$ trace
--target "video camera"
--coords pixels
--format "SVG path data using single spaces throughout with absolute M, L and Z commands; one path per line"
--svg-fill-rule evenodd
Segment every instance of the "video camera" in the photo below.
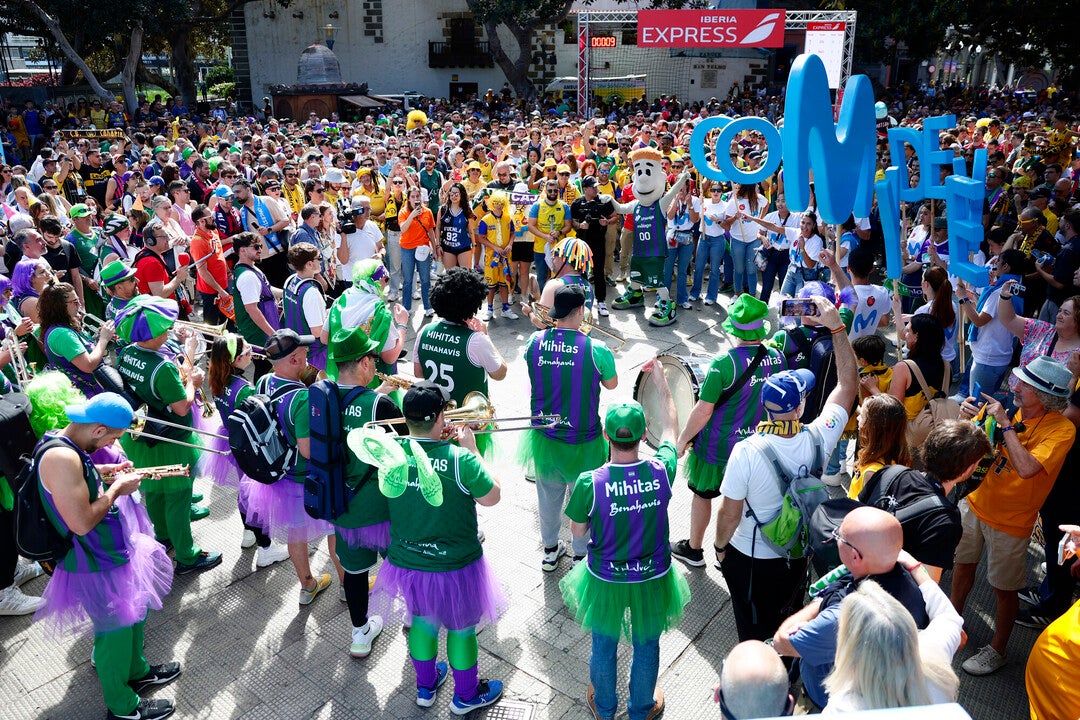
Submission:
M 344 235 L 355 233 L 357 230 L 356 224 L 354 219 L 356 214 L 349 199 L 344 197 L 339 197 L 336 202 L 336 206 L 340 232 Z

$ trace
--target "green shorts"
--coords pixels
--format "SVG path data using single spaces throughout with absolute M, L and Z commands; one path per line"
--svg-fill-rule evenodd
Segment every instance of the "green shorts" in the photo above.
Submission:
M 364 547 L 351 548 L 338 532 L 335 551 L 343 569 L 350 573 L 360 573 L 373 569 L 378 561 L 378 551 Z
M 631 258 L 630 267 L 630 279 L 639 283 L 645 287 L 661 287 L 665 285 L 663 278 L 663 271 L 666 258 L 662 256 L 654 257 L 639 257 L 635 255 Z

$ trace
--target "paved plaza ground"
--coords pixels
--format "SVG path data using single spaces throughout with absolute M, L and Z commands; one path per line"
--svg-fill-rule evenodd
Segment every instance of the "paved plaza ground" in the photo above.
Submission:
M 253 550 L 242 550 L 235 493 L 199 479 L 195 488 L 205 494 L 213 513 L 194 525 L 195 540 L 207 549 L 223 551 L 224 564 L 204 574 L 177 578 L 163 610 L 150 616 L 146 633 L 147 654 L 152 663 L 174 658 L 183 662 L 183 676 L 155 696 L 175 699 L 178 719 L 366 720 L 373 718 L 448 718 L 452 682 L 441 690 L 436 707 L 424 710 L 415 705 L 414 675 L 400 626 L 388 626 L 366 660 L 349 658 L 350 624 L 345 604 L 339 601 L 337 584 L 307 608 L 297 604 L 298 583 L 288 561 L 256 571 Z M 508 613 L 479 635 L 481 677 L 499 677 L 506 683 L 505 702 L 474 714 L 476 718 L 578 719 L 590 717 L 584 701 L 588 678 L 589 637 L 568 617 L 557 584 L 571 566 L 566 558 L 555 573 L 542 573 L 534 488 L 506 458 L 495 468 L 502 481 L 502 502 L 479 512 L 486 538 L 484 551 L 512 598 Z M 1 618 L 0 623 L 0 719 L 80 720 L 105 716 L 98 680 L 89 662 L 90 637 L 50 639 L 28 618 Z M 723 658 L 737 640 L 722 574 L 711 567 L 688 572 L 693 598 L 681 627 L 662 637 L 659 686 L 666 692 L 668 720 L 721 718 L 710 697 Z M 959 671 L 959 664 L 990 640 L 994 609 L 992 595 L 981 573 L 965 615 L 968 646 L 957 654 L 961 703 L 976 720 L 1019 720 L 1028 716 L 1023 679 L 1024 663 L 1038 632 L 1017 626 L 1009 649 L 1010 665 L 992 676 L 977 679 Z M 723 307 L 680 310 L 678 322 L 667 328 L 647 328 L 642 312 L 614 312 L 609 325 L 631 340 L 616 357 L 620 387 L 603 395 L 603 403 L 630 398 L 641 364 L 657 353 L 713 354 L 731 345 L 719 325 L 726 315 Z M 528 415 L 529 387 L 521 353 L 532 327 L 523 319 L 492 321 L 489 332 L 511 366 L 506 380 L 491 385 L 491 398 L 500 416 Z M 672 539 L 687 536 L 690 495 L 680 477 L 670 511 Z M 333 571 L 324 541 L 312 559 L 313 572 Z M 512 457 L 515 433 L 497 435 L 505 458 Z M 624 703 L 630 648 L 619 654 Z M 23 586 L 26 592 L 39 595 L 46 582 L 42 577 Z M 1042 559 L 1032 552 L 1028 560 L 1032 568 Z M 422 318 L 414 313 L 414 330 Z

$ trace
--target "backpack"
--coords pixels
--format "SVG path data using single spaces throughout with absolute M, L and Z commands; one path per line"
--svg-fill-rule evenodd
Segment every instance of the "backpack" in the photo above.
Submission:
M 808 369 L 814 374 L 816 381 L 814 388 L 807 396 L 805 400 L 804 412 L 800 419 L 802 423 L 807 424 L 817 418 L 821 411 L 829 394 L 837 383 L 837 375 L 832 335 L 826 328 L 823 333 L 811 330 L 812 336 L 808 339 L 803 332 L 793 331 L 790 335 L 800 354 L 809 359 Z M 789 357 L 789 367 L 794 368 L 798 365 Z
M 746 503 L 748 515 L 754 520 L 757 529 L 768 546 L 788 560 L 803 558 L 810 549 L 809 522 L 814 513 L 822 503 L 828 499 L 828 490 L 820 479 L 826 459 L 822 448 L 823 438 L 810 426 L 805 430 L 810 433 L 814 450 L 814 458 L 810 466 L 802 465 L 797 476 L 791 477 L 784 471 L 774 450 L 767 440 L 756 445 L 772 463 L 774 479 L 782 496 L 782 503 L 778 515 L 769 522 L 762 522 L 748 502 Z
M 0 435 L 5 439 L 0 445 L 0 474 L 9 479 L 14 479 L 19 475 L 34 452 L 38 439 L 30 422 L 31 403 L 25 394 L 16 391 L 0 396 Z
M 284 400 L 293 393 L 304 388 L 300 382 L 288 382 L 279 387 L 270 395 L 259 393 L 249 396 L 237 406 L 228 418 L 229 445 L 239 469 L 254 480 L 266 484 L 272 484 L 286 475 L 294 466 L 297 449 L 285 436 Z
M 901 508 L 893 494 L 896 481 L 906 472 L 918 472 L 901 465 L 891 465 L 874 474 L 869 484 L 859 496 L 866 498 L 865 502 L 850 498 L 831 499 L 822 503 L 811 519 L 810 532 L 814 568 L 820 577 L 841 564 L 836 543 L 832 541 L 832 532 L 838 528 L 847 514 L 856 508 L 867 506 L 879 508 L 893 514 L 902 526 L 928 513 L 946 508 L 950 502 L 936 493 L 928 494 Z
M 342 422 L 343 410 L 368 388 L 355 387 L 342 399 L 337 384 L 331 380 L 323 380 L 313 384 L 309 389 L 310 407 L 310 457 L 307 467 L 307 476 L 304 483 L 304 507 L 308 515 L 317 519 L 332 521 L 346 511 L 359 486 L 369 478 L 375 468 L 371 467 L 356 487 L 349 487 L 345 481 L 344 474 L 347 458 L 347 449 Z
M 63 559 L 73 546 L 72 533 L 62 534 L 48 517 L 39 486 L 40 482 L 37 467 L 42 455 L 51 448 L 68 444 L 63 439 L 53 437 L 43 440 L 30 454 L 22 457 L 25 463 L 14 479 L 15 503 L 14 507 L 15 541 L 19 554 L 30 560 L 40 562 L 49 573 Z
M 909 448 L 918 449 L 923 445 L 932 430 L 941 422 L 959 417 L 961 408 L 958 403 L 948 396 L 950 382 L 951 368 L 944 362 L 945 367 L 942 388 L 937 394 L 931 395 L 923 375 L 917 364 L 909 359 L 904 362 L 920 386 L 927 403 L 916 417 L 908 421 L 907 430 L 907 440 Z

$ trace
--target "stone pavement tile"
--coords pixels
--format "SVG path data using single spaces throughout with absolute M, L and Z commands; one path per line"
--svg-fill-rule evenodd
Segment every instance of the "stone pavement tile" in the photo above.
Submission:
M 290 664 L 283 662 L 271 662 L 244 672 L 237 679 L 260 700 L 269 705 L 279 714 L 284 717 L 305 717 L 326 702 L 331 695 L 331 690 L 323 684 L 316 683 L 304 677 Z
M 285 716 L 279 715 L 267 704 L 263 703 L 248 709 L 245 713 L 240 716 L 237 720 L 285 720 Z
M 374 713 L 366 713 L 362 714 L 356 711 L 344 706 L 339 702 L 332 699 L 320 708 L 311 716 L 311 720 L 366 720 L 377 715 Z
M 59 677 L 29 692 L 28 698 L 37 709 L 37 714 L 31 717 L 69 718 L 76 717 L 94 717 L 105 712 L 105 707 L 101 697 L 101 688 L 95 673 L 87 663 L 77 669 L 66 672 Z

